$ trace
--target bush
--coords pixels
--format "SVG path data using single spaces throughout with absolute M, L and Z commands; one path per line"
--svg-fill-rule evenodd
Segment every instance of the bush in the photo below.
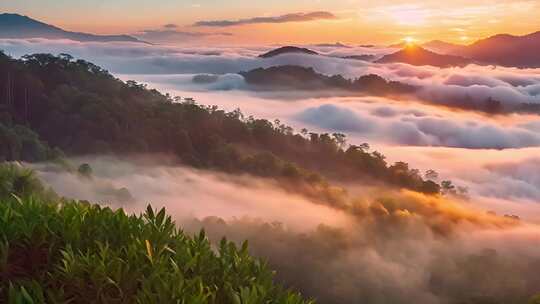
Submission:
M 538 294 L 534 296 L 529 299 L 528 304 L 540 304 L 540 294 Z
M 86 163 L 79 165 L 77 172 L 83 177 L 87 178 L 91 178 L 92 176 L 93 171 L 90 165 Z
M 33 171 L 23 168 L 19 163 L 4 163 L 0 165 L 0 200 L 11 198 L 14 195 L 20 198 L 24 198 L 32 196 L 40 197 L 40 198 L 48 200 L 56 199 L 57 197 L 52 190 L 46 189 L 38 179 L 34 175 Z
M 3 194 L 0 198 L 0 302 L 5 303 L 215 303 L 308 303 L 298 294 L 287 291 L 274 284 L 272 272 L 259 260 L 249 255 L 246 242 L 239 249 L 234 244 L 223 239 L 217 248 L 212 248 L 203 231 L 197 236 L 189 237 L 177 228 L 164 209 L 157 212 L 149 206 L 144 214 L 138 216 L 126 214 L 122 209 L 114 210 L 85 202 L 61 200 L 48 201 L 38 192 L 32 193 L 33 189 L 42 189 L 34 183 L 24 183 L 24 198 L 5 194 L 16 189 L 17 179 L 27 173 L 13 165 L 0 167 Z

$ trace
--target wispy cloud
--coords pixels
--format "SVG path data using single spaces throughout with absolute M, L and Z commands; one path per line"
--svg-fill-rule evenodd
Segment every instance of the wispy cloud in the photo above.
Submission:
M 249 24 L 272 23 L 302 22 L 318 20 L 323 20 L 338 19 L 335 15 L 329 12 L 323 11 L 316 11 L 318 12 L 300 13 L 295 13 L 277 16 L 263 17 L 257 17 L 244 19 L 232 20 L 224 20 L 202 21 L 197 22 L 193 25 L 196 26 L 223 27 L 230 26 L 245 25 Z
M 190 40 L 198 39 L 211 36 L 232 36 L 232 33 L 222 32 L 198 32 L 180 31 L 168 28 L 169 29 L 144 30 L 136 34 L 132 34 L 135 36 L 146 41 L 153 42 L 174 42 Z

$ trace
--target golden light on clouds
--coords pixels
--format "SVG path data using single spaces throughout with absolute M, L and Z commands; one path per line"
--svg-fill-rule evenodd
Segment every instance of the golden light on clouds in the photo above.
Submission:
M 417 40 L 424 41 L 438 39 L 461 43 L 472 42 L 476 37 L 481 38 L 500 33 L 507 33 L 521 35 L 540 30 L 540 20 L 536 17 L 540 9 L 540 2 L 527 0 L 517 1 L 477 1 L 473 2 L 457 0 L 450 3 L 438 1 L 429 1 L 401 4 L 384 3 L 373 7 L 361 8 L 358 14 L 358 22 L 384 31 L 386 37 L 402 37 L 414 31 Z
M 400 25 L 409 26 L 420 26 L 426 24 L 430 16 L 430 11 L 418 5 L 402 5 L 398 6 L 395 6 L 384 8 L 377 9 L 377 13 L 384 15 L 389 18 L 394 22 Z
M 337 0 L 295 1 L 276 0 L 270 5 L 255 1 L 249 2 L 238 0 L 233 0 L 226 3 L 217 1 L 211 5 L 199 1 L 197 5 L 171 2 L 162 8 L 151 11 L 143 6 L 133 6 L 128 8 L 112 2 L 103 6 L 93 15 L 91 6 L 85 7 L 88 14 L 69 14 L 59 15 L 58 10 L 53 11 L 58 15 L 48 16 L 41 12 L 49 8 L 45 5 L 42 10 L 31 12 L 21 8 L 21 13 L 43 18 L 44 21 L 61 26 L 69 30 L 109 34 L 134 33 L 149 29 L 159 29 L 163 24 L 174 23 L 179 25 L 179 31 L 228 32 L 232 36 L 213 37 L 207 36 L 206 40 L 216 41 L 226 44 L 325 43 L 337 41 L 352 44 L 388 44 L 400 42 L 405 37 L 411 36 L 421 42 L 437 39 L 457 43 L 471 43 L 478 39 L 501 33 L 520 35 L 531 33 L 540 30 L 540 0 L 455 0 L 451 1 L 429 0 L 420 1 L 392 0 Z M 291 16 L 313 13 L 313 12 L 332 14 L 335 18 L 305 20 L 301 22 L 268 23 L 264 24 L 256 23 L 257 20 L 268 18 L 283 20 Z M 251 20 L 255 21 L 231 27 L 199 29 L 191 27 L 194 23 L 213 21 L 234 21 L 237 20 Z M 100 23 L 95 23 L 95 15 L 99 16 Z M 74 7 L 71 11 L 77 11 Z

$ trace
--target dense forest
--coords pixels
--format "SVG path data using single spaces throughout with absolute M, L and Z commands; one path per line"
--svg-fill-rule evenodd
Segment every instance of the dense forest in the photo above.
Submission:
M 325 179 L 364 183 L 383 182 L 425 193 L 439 193 L 442 187 L 433 181 L 424 179 L 418 170 L 412 169 L 405 163 L 388 164 L 381 153 L 369 150 L 369 144 L 348 145 L 344 134 L 313 134 L 304 129 L 298 133 L 280 122 L 246 117 L 239 111 L 226 112 L 214 106 L 202 106 L 190 101 L 182 101 L 132 81 L 122 82 L 100 67 L 83 60 L 76 60 L 69 55 L 33 54 L 16 60 L 0 52 L 0 80 L 2 96 L 0 106 L 0 159 L 8 160 L 41 161 L 61 158 L 65 155 L 159 153 L 174 154 L 185 164 L 199 168 L 211 168 L 233 173 L 247 173 L 259 176 L 285 179 L 288 184 L 303 183 L 310 185 L 326 185 Z

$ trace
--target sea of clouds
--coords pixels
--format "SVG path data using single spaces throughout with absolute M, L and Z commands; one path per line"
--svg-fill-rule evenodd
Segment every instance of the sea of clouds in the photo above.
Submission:
M 491 96 L 506 105 L 540 102 L 540 70 L 471 66 L 461 68 L 416 67 L 404 64 L 379 64 L 335 57 L 368 54 L 379 56 L 389 53 L 391 49 L 366 47 L 310 46 L 326 56 L 286 55 L 264 60 L 256 56 L 274 47 L 182 47 L 119 43 L 85 43 L 34 39 L 30 40 L 0 40 L 0 48 L 15 57 L 37 52 L 66 53 L 101 65 L 123 80 L 134 79 L 171 94 L 194 98 L 201 104 L 216 105 L 228 110 L 239 108 L 247 115 L 270 119 L 279 119 L 299 130 L 303 128 L 318 132 L 341 132 L 347 134 L 349 144 L 367 143 L 387 156 L 389 162 L 404 160 L 420 170 L 436 169 L 441 179 L 452 179 L 456 184 L 468 187 L 470 199 L 466 201 L 443 198 L 431 198 L 408 192 L 375 190 L 357 185 L 345 185 L 349 192 L 362 194 L 351 198 L 349 208 L 340 209 L 315 203 L 301 194 L 286 192 L 275 181 L 243 176 L 233 176 L 169 165 L 166 160 L 117 159 L 102 156 L 70 160 L 75 164 L 90 163 L 94 171 L 93 179 L 88 179 L 54 169 L 50 164 L 32 164 L 39 177 L 60 194 L 68 197 L 101 202 L 136 213 L 142 211 L 148 203 L 165 207 L 187 231 L 194 232 L 203 227 L 214 241 L 225 235 L 238 242 L 248 238 L 253 253 L 267 259 L 280 281 L 326 303 L 446 303 L 488 294 L 506 303 L 538 291 L 540 259 L 536 245 L 540 240 L 540 231 L 535 223 L 540 223 L 540 124 L 536 115 L 515 114 L 491 115 L 457 109 L 452 106 L 465 100 L 482 101 Z M 417 95 L 398 98 L 367 96 L 336 96 L 335 92 L 257 92 L 248 87 L 237 72 L 285 64 L 312 67 L 324 74 L 340 74 L 352 78 L 371 73 L 418 86 Z M 209 83 L 193 83 L 193 77 L 200 74 L 214 75 Z M 519 223 L 505 218 L 504 214 L 521 216 Z
M 425 66 L 420 67 L 403 64 L 377 64 L 359 60 L 338 58 L 353 55 L 374 55 L 378 57 L 390 53 L 396 49 L 373 47 L 329 47 L 307 46 L 319 52 L 322 56 L 314 56 L 299 54 L 289 54 L 264 59 L 257 56 L 277 46 L 237 47 L 190 47 L 149 45 L 134 43 L 85 43 L 61 40 L 30 39 L 32 40 L 0 40 L 0 48 L 15 57 L 30 53 L 43 52 L 56 54 L 68 53 L 78 58 L 84 58 L 104 67 L 115 74 L 164 75 L 169 76 L 191 74 L 232 74 L 257 68 L 291 64 L 315 68 L 318 72 L 330 75 L 338 74 L 351 78 L 373 73 L 389 79 L 408 83 L 421 87 L 417 97 L 432 103 L 451 106 L 467 100 L 471 102 L 484 102 L 489 96 L 509 106 L 521 103 L 540 103 L 540 73 L 538 69 L 522 69 L 472 65 L 461 68 L 440 68 Z M 177 88 L 184 88 L 184 83 L 180 81 Z M 161 78 L 170 83 L 171 79 Z M 220 89 L 219 85 L 213 89 Z M 226 78 L 222 81 L 231 81 Z M 242 81 L 239 77 L 238 84 Z
M 306 124 L 321 130 L 338 131 L 399 145 L 442 146 L 472 148 L 520 148 L 540 145 L 539 130 L 536 117 L 515 114 L 511 117 L 489 117 L 468 113 L 455 113 L 439 107 L 431 107 L 420 104 L 423 96 L 432 103 L 450 105 L 466 98 L 482 100 L 490 96 L 504 103 L 540 102 L 540 72 L 534 69 L 519 69 L 472 65 L 462 68 L 419 67 L 403 64 L 378 64 L 357 60 L 346 60 L 337 57 L 365 54 L 380 56 L 394 51 L 393 49 L 373 47 L 307 46 L 326 56 L 286 55 L 268 59 L 257 58 L 258 55 L 277 46 L 233 47 L 210 47 L 150 45 L 133 43 L 84 43 L 62 40 L 9 40 L 0 40 L 0 49 L 16 57 L 31 53 L 44 52 L 56 54 L 69 53 L 78 58 L 86 59 L 104 67 L 122 79 L 135 79 L 167 91 L 179 92 L 186 96 L 193 95 L 200 102 L 227 106 L 225 99 L 248 112 L 272 119 L 282 115 L 296 125 Z M 419 96 L 399 101 L 375 97 L 353 98 L 328 98 L 324 95 L 314 99 L 302 92 L 277 93 L 239 92 L 246 89 L 243 79 L 237 72 L 265 66 L 292 64 L 313 67 L 322 74 L 340 74 L 353 78 L 373 72 L 388 79 L 406 82 L 420 87 Z M 200 84 L 192 83 L 195 74 L 218 74 L 217 80 L 211 83 Z M 256 109 L 259 103 L 263 109 L 270 105 L 280 109 L 269 111 Z M 215 94 L 211 92 L 224 90 L 230 92 Z
M 439 169 L 445 173 L 444 177 L 456 180 L 468 186 L 475 195 L 486 197 L 501 206 L 508 202 L 539 199 L 537 185 L 530 182 L 533 171 L 518 171 L 520 167 L 534 166 L 527 158 L 534 158 L 535 147 L 540 147 L 540 125 L 538 116 L 512 113 L 501 115 L 490 115 L 457 109 L 451 105 L 466 100 L 473 102 L 492 97 L 507 105 L 513 105 L 523 102 L 540 103 L 540 71 L 536 69 L 520 69 L 471 65 L 461 68 L 418 67 L 405 64 L 377 64 L 365 61 L 342 59 L 337 57 L 367 54 L 381 57 L 395 50 L 386 48 L 355 46 L 351 47 L 333 46 L 308 46 L 324 56 L 311 56 L 294 54 L 265 59 L 256 56 L 278 46 L 249 46 L 243 47 L 207 46 L 203 47 L 152 45 L 132 43 L 85 43 L 57 40 L 32 39 L 28 40 L 0 40 L 0 48 L 15 57 L 38 52 L 65 53 L 94 62 L 104 67 L 123 80 L 134 79 L 171 94 L 195 98 L 199 103 L 218 106 L 228 110 L 239 108 L 246 114 L 273 120 L 277 118 L 299 130 L 303 128 L 318 132 L 339 132 L 347 134 L 349 143 L 356 144 L 366 141 L 385 154 L 397 153 L 388 157 L 390 161 L 406 160 L 414 167 Z M 268 66 L 291 64 L 311 67 L 324 74 L 339 74 L 352 78 L 371 73 L 418 86 L 420 90 L 416 95 L 393 98 L 369 96 L 336 96 L 334 92 L 285 92 L 258 92 L 250 89 L 238 72 Z M 493 165 L 474 160 L 467 162 L 467 167 L 457 166 L 468 154 L 482 160 L 486 150 L 499 156 Z M 518 151 L 529 151 L 528 157 L 521 161 L 508 162 L 504 170 L 498 168 L 498 159 L 511 160 Z M 193 77 L 200 74 L 213 75 L 214 82 L 194 83 Z M 425 155 L 432 155 L 444 150 L 449 159 L 429 159 L 426 166 Z M 463 172 L 485 176 L 464 178 Z

